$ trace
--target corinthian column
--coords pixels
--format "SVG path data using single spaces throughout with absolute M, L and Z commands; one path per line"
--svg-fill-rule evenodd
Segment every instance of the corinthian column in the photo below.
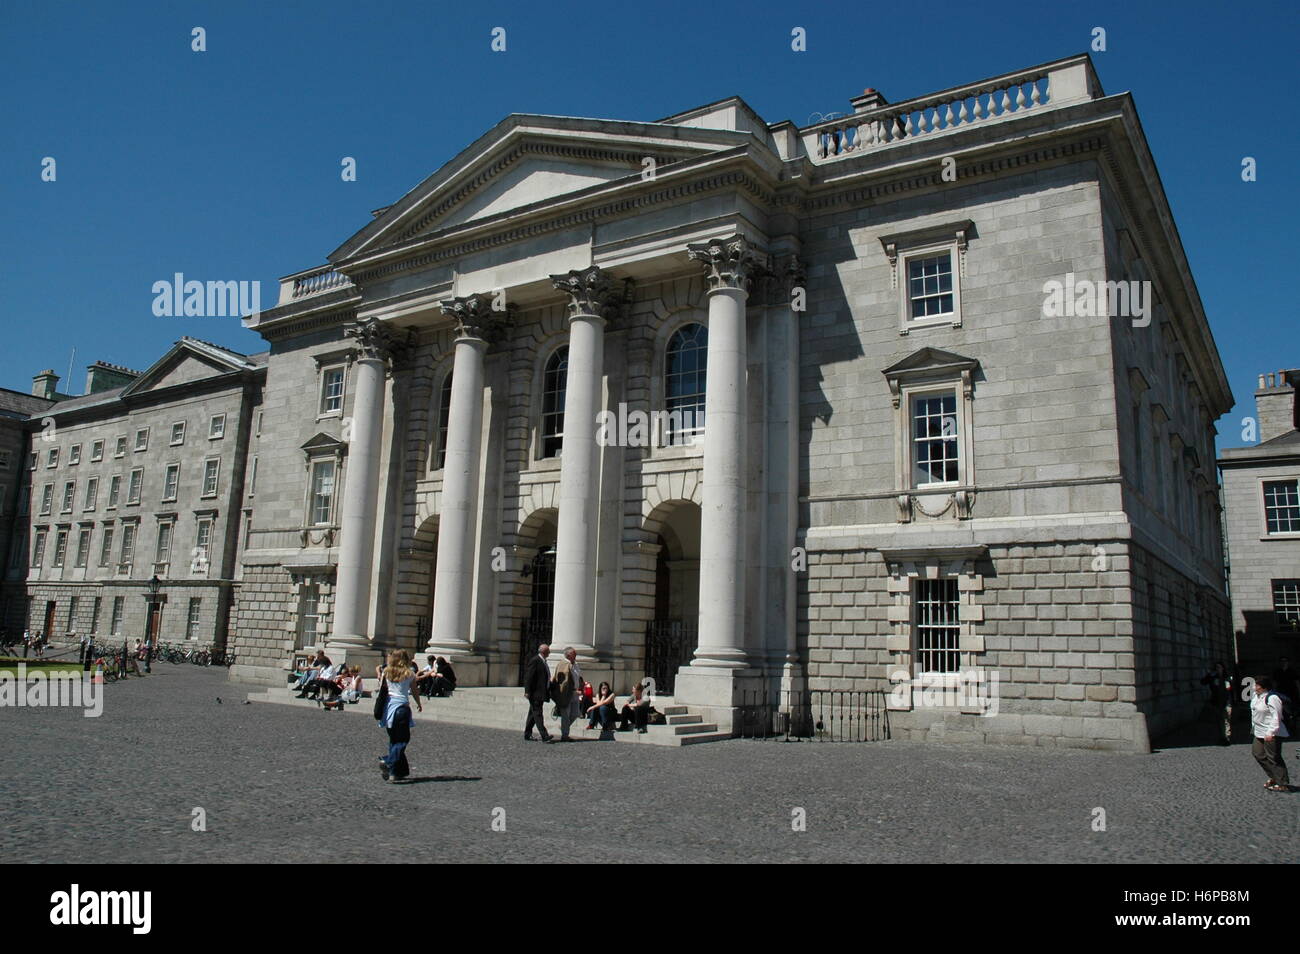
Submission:
M 373 317 L 355 322 L 345 328 L 345 335 L 355 340 L 357 356 L 353 365 L 353 403 L 350 433 L 344 435 L 348 445 L 346 480 L 341 504 L 339 557 L 337 562 L 332 631 L 326 647 L 345 659 L 349 650 L 371 649 L 368 627 L 371 575 L 375 536 L 381 438 L 387 363 L 401 343 L 389 328 Z
M 475 541 L 483 407 L 484 355 L 497 323 L 488 296 L 471 296 L 441 302 L 442 311 L 457 322 L 459 334 L 455 341 L 446 450 L 440 508 L 432 631 L 428 651 L 435 654 L 462 656 L 473 652 L 471 612 L 475 577 Z
M 689 257 L 703 263 L 708 283 L 708 343 L 700 555 L 699 637 L 692 668 L 743 669 L 749 661 L 744 647 L 746 535 L 743 517 L 746 506 L 746 376 L 747 362 L 746 305 L 750 281 L 763 269 L 760 259 L 742 236 L 736 236 L 725 240 L 688 246 Z
M 557 536 L 552 641 L 556 646 L 576 648 L 581 663 L 594 661 L 594 616 L 597 533 L 599 514 L 598 448 L 596 442 L 596 417 L 602 406 L 604 313 L 618 297 L 613 280 L 597 266 L 550 277 L 556 288 L 568 294 L 570 330 L 561 462 L 560 499 Z

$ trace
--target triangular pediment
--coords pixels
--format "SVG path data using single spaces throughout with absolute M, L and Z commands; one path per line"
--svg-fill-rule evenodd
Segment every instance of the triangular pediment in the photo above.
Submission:
M 512 212 L 516 213 L 602 189 L 621 179 L 631 184 L 641 182 L 646 171 L 752 142 L 751 133 L 725 129 L 697 128 L 662 124 L 515 114 L 503 120 L 391 206 L 377 212 L 375 219 L 327 257 L 331 263 L 402 244 L 432 233 L 470 225 Z
M 915 373 L 951 371 L 955 373 L 964 370 L 970 370 L 978 365 L 978 361 L 958 354 L 931 347 L 924 347 L 914 352 L 895 364 L 885 369 L 883 373 L 889 378 Z
M 339 451 L 345 447 L 344 443 L 333 437 L 323 432 L 319 432 L 301 445 L 301 449 L 309 456 L 314 456 L 322 454 L 327 454 Z
M 175 386 L 186 386 L 202 380 L 251 369 L 253 365 L 245 356 L 195 339 L 183 338 L 147 370 L 122 391 L 123 397 Z

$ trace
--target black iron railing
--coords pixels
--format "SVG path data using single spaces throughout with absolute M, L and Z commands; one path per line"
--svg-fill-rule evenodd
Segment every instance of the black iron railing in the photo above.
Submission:
M 887 696 L 884 690 L 745 690 L 735 724 L 735 735 L 742 738 L 788 741 L 808 740 L 813 741 L 852 742 L 882 741 L 889 738 Z
M 653 679 L 656 691 L 662 694 L 670 694 L 674 691 L 676 675 L 680 667 L 687 665 L 691 662 L 698 643 L 697 625 L 693 621 L 667 620 L 648 620 L 645 637 L 646 659 L 646 674 Z
M 528 618 L 521 624 L 520 649 L 518 664 L 518 685 L 522 686 L 524 682 L 524 672 L 527 661 L 536 654 L 539 646 L 550 641 L 552 629 L 552 620 Z

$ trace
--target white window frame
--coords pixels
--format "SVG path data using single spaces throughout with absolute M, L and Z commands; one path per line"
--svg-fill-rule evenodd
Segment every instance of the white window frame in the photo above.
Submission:
M 187 421 L 172 422 L 169 446 L 182 446 L 185 442 Z
M 132 469 L 129 473 L 126 505 L 136 505 L 140 504 L 143 494 L 143 484 L 144 468 L 137 467 Z M 137 484 L 136 478 L 138 474 L 139 480 Z
M 122 475 L 118 474 L 110 475 L 109 494 L 106 506 L 107 510 L 117 509 L 120 502 L 121 494 L 121 481 Z
M 215 524 L 215 518 L 211 516 L 200 516 L 196 523 L 195 545 L 193 551 L 191 563 L 191 573 L 206 575 L 210 564 L 210 555 L 213 531 Z M 204 540 L 206 529 L 206 543 Z
M 162 501 L 167 502 L 174 502 L 178 497 L 180 465 L 177 461 L 166 465 L 165 471 Z
M 915 331 L 939 327 L 960 328 L 963 321 L 961 295 L 961 284 L 965 274 L 965 262 L 969 240 L 974 230 L 970 219 L 879 237 L 891 269 L 891 286 L 898 295 L 899 335 L 906 335 Z M 911 317 L 910 264 L 917 260 L 936 257 L 948 253 L 951 271 L 953 304 L 951 312 L 917 319 Z
M 56 528 L 55 546 L 53 556 L 52 568 L 63 568 L 66 561 L 67 549 L 70 530 L 65 528 Z
M 115 539 L 115 528 L 111 523 L 106 525 L 102 528 L 101 535 L 101 546 L 99 560 L 99 567 L 109 567 L 112 563 L 112 552 Z
M 109 635 L 116 636 L 121 635 L 121 631 L 124 613 L 125 598 L 120 596 L 114 596 L 110 624 L 110 631 Z
M 174 541 L 175 522 L 171 520 L 163 520 L 158 522 L 155 546 L 155 566 L 165 567 L 169 565 Z
M 334 526 L 340 486 L 340 462 L 337 456 L 328 455 L 314 458 L 310 461 L 308 469 L 308 478 L 306 515 L 306 525 L 310 527 Z M 316 490 L 318 468 L 327 463 L 333 468 L 331 493 L 329 497 L 328 512 L 323 520 L 317 518 L 317 494 Z
M 119 435 L 115 437 L 114 459 L 123 458 L 126 454 L 128 447 L 128 440 L 127 435 Z
M 137 523 L 127 522 L 122 525 L 122 532 L 119 542 L 119 557 L 118 564 L 119 572 L 129 574 L 133 564 L 139 528 Z
M 62 497 L 60 513 L 71 513 L 75 507 L 76 480 L 65 480 Z
M 102 438 L 92 441 L 90 462 L 102 462 L 104 454 L 105 442 Z
M 198 629 L 201 619 L 201 611 L 202 597 L 190 597 L 187 606 L 186 629 L 186 640 L 196 640 L 198 637 Z
M 134 438 L 133 451 L 137 453 L 147 451 L 148 447 L 150 432 L 150 427 L 144 427 L 136 430 Z
M 74 562 L 74 568 L 87 568 L 89 561 L 93 538 L 93 527 L 81 526 L 78 530 L 77 550 Z
M 44 553 L 48 537 L 48 528 L 40 527 L 35 530 L 32 544 L 31 567 L 39 569 L 43 566 Z
M 223 439 L 225 434 L 226 414 L 222 413 L 210 416 L 208 440 L 219 440 Z
M 345 362 L 327 364 L 320 367 L 320 382 L 318 390 L 318 419 L 342 416 L 347 392 L 347 369 L 349 365 Z M 332 396 L 327 393 L 331 373 L 339 371 L 339 390 L 337 396 Z M 337 401 L 337 408 L 327 408 L 327 402 Z
M 87 479 L 85 496 L 83 502 L 83 512 L 87 512 L 95 510 L 97 506 L 97 497 L 99 481 L 99 475 L 93 475 Z
M 54 487 L 53 481 L 43 485 L 39 515 L 49 515 L 52 511 Z
M 70 446 L 68 462 L 69 466 L 79 465 L 81 461 L 81 457 L 82 443 L 75 443 Z
M 220 467 L 221 460 L 218 456 L 204 459 L 201 492 L 201 499 L 213 499 L 219 495 Z M 211 474 L 212 489 L 208 490 L 209 482 L 209 470 L 211 465 L 216 465 Z
M 1275 540 L 1294 539 L 1300 536 L 1300 531 L 1286 531 L 1270 532 L 1268 525 L 1268 509 L 1265 502 L 1265 484 L 1295 482 L 1298 494 L 1300 494 L 1300 474 L 1277 473 L 1258 477 L 1256 497 L 1261 540 Z
M 52 448 L 47 451 L 47 456 L 46 469 L 53 469 L 58 467 L 60 456 L 60 448 Z

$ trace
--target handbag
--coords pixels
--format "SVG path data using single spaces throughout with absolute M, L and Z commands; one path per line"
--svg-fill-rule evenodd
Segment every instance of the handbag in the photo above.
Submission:
M 383 722 L 388 699 L 387 680 L 382 678 L 380 680 L 381 685 L 379 690 L 376 694 L 373 713 L 376 721 Z

